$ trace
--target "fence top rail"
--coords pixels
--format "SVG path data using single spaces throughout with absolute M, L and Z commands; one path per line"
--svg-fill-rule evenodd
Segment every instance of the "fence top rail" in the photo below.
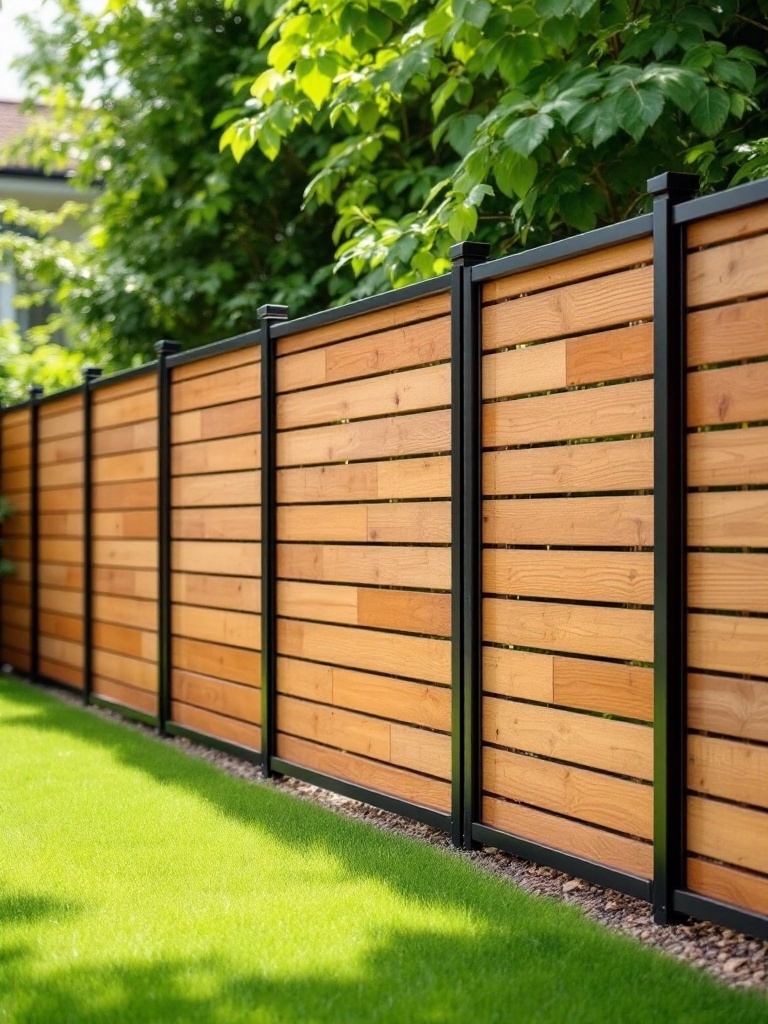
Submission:
M 392 306 L 401 305 L 425 297 L 450 291 L 451 282 L 450 273 L 435 278 L 409 285 L 306 316 L 274 325 L 271 332 L 274 338 L 282 338 L 359 316 Z
M 676 205 L 673 212 L 674 224 L 683 224 L 754 205 L 768 200 L 768 177 L 757 181 L 738 186 L 716 193 L 692 199 Z
M 653 214 L 646 214 L 617 224 L 601 227 L 594 230 L 474 266 L 471 271 L 473 281 L 485 281 L 544 266 L 577 256 L 652 235 L 653 226 Z
M 80 383 L 71 387 L 45 395 L 40 396 L 37 400 L 38 405 L 46 404 L 67 398 L 82 393 L 84 389 L 84 384 Z
M 119 371 L 109 375 L 101 377 L 93 381 L 91 386 L 94 390 L 122 383 L 128 380 L 147 374 L 156 370 L 157 362 L 154 360 L 135 367 Z
M 176 353 L 168 357 L 167 362 L 168 367 L 174 367 L 249 347 L 261 344 L 261 332 L 260 327 L 249 331 L 188 350 Z

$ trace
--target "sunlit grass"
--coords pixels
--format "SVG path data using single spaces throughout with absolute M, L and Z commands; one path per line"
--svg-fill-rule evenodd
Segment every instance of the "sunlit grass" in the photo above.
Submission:
M 347 820 L 267 787 L 236 780 L 166 744 L 58 701 L 19 682 L 0 681 L 0 1020 L 31 1024 L 123 1024 L 127 1022 L 311 1022 L 586 1022 L 765 1022 L 768 1005 L 762 996 L 726 990 L 705 976 L 587 922 L 576 909 L 531 897 L 454 856 Z

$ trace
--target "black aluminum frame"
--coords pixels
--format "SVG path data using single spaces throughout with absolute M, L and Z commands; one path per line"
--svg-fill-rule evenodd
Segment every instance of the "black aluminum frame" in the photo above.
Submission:
M 168 723 L 171 717 L 171 482 L 171 370 L 168 364 L 168 358 L 179 350 L 180 346 L 177 341 L 161 340 L 155 346 L 157 354 L 158 416 L 158 669 L 157 721 L 160 735 L 166 734 Z
M 92 512 L 93 484 L 93 455 L 92 398 L 93 384 L 102 376 L 102 369 L 98 367 L 89 367 L 84 370 L 83 397 L 83 593 L 83 680 L 82 695 L 84 704 L 90 704 L 92 696 L 93 668 L 93 545 Z
M 283 305 L 266 304 L 258 309 L 258 316 L 261 323 L 261 424 L 261 660 L 260 664 L 261 710 L 261 753 L 262 773 L 267 779 L 275 773 L 277 672 L 277 527 L 276 412 L 276 352 L 275 335 L 277 326 L 287 319 L 288 308 Z
M 30 411 L 30 446 L 31 450 L 30 467 L 30 673 L 30 679 L 35 682 L 39 681 L 39 531 L 40 522 L 39 501 L 39 406 L 44 390 L 42 386 L 33 385 L 28 388 Z
M 656 923 L 669 923 L 675 919 L 673 894 L 685 878 L 686 828 L 686 686 L 687 662 L 687 524 L 686 417 L 687 403 L 685 305 L 685 258 L 683 229 L 673 223 L 673 208 L 693 195 L 699 183 L 694 175 L 667 173 L 649 180 L 647 188 L 654 199 L 654 684 L 654 866 L 653 907 Z

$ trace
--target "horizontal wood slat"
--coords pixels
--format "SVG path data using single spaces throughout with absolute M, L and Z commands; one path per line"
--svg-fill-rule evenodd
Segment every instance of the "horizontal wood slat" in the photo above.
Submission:
M 171 411 L 175 413 L 212 406 L 219 406 L 247 399 L 255 399 L 260 397 L 260 369 L 258 365 L 253 364 L 245 367 L 238 367 L 221 371 L 212 376 L 198 377 L 179 382 L 172 381 L 171 390 Z
M 174 507 L 254 506 L 260 501 L 261 475 L 259 469 L 214 475 L 210 474 L 176 477 L 172 480 L 171 493 L 171 502 Z
M 216 608 L 230 609 L 246 613 L 258 613 L 261 609 L 261 586 L 258 578 L 189 573 L 174 571 L 171 576 L 171 590 L 172 600 L 176 603 Z
M 696 857 L 690 857 L 687 861 L 687 886 L 692 891 L 724 902 L 743 907 L 759 914 L 768 914 L 768 878 L 748 873 L 720 864 L 715 864 Z
M 258 688 L 260 684 L 260 670 L 261 660 L 259 651 L 248 650 L 184 638 L 172 637 L 172 664 L 176 669 L 189 671 Z
M 193 361 L 172 367 L 172 380 L 173 384 L 203 376 L 209 377 L 227 370 L 260 362 L 261 354 L 260 344 L 255 342 L 251 345 L 222 354 L 204 357 Z
M 653 868 L 653 852 L 651 844 L 610 833 L 599 828 L 541 811 L 489 797 L 485 797 L 482 802 L 483 822 L 498 829 L 522 838 L 568 852 L 574 855 L 641 877 L 650 878 Z
M 768 491 L 715 491 L 711 492 L 694 492 L 688 495 L 688 544 L 692 547 L 756 547 L 768 548 Z
M 688 617 L 688 661 L 691 668 L 713 672 L 740 673 L 757 676 L 768 677 L 768 619 L 742 616 L 692 613 Z
M 97 696 L 114 702 L 124 707 L 135 709 L 150 715 L 155 715 L 157 710 L 157 702 L 154 694 L 116 681 L 98 676 L 94 676 L 92 692 Z
M 201 409 L 171 415 L 171 437 L 174 444 L 189 443 L 250 434 L 259 433 L 261 420 L 260 399 L 248 399 L 219 407 L 211 406 Z
M 768 554 L 699 553 L 691 552 L 688 557 L 688 602 L 690 607 L 704 609 L 741 610 L 768 614 Z
M 687 364 L 691 367 L 768 356 L 768 338 L 765 331 L 765 324 L 768 319 L 768 298 L 760 298 L 727 306 L 718 306 L 689 313 L 687 317 Z
M 277 389 L 278 393 L 395 371 L 402 369 L 450 359 L 450 324 L 447 317 L 423 321 L 380 333 L 350 338 L 344 342 L 306 350 L 293 355 L 285 355 L 277 360 Z M 287 339 L 279 345 L 279 352 L 285 351 Z
M 688 728 L 768 743 L 768 684 L 750 680 L 722 677 L 698 673 L 690 673 L 688 679 Z
M 737 806 L 698 796 L 690 796 L 688 802 L 688 813 L 687 824 L 689 849 L 692 853 L 765 874 L 768 867 L 765 852 L 768 848 L 768 815 L 761 811 Z
M 408 547 L 360 545 L 279 544 L 277 552 L 277 574 L 279 578 L 324 582 L 334 582 L 403 587 L 420 587 L 426 589 L 449 589 L 451 584 L 451 566 L 450 549 L 441 547 Z
M 247 434 L 229 438 L 173 445 L 172 450 L 172 475 L 177 476 L 210 473 L 218 473 L 260 468 L 261 442 L 259 434 Z
M 570 600 L 644 604 L 653 604 L 653 554 L 637 552 L 601 552 L 569 550 L 485 549 L 483 556 L 483 589 L 489 593 Z
M 688 438 L 688 482 L 690 487 L 702 487 L 756 485 L 768 485 L 768 427 L 754 427 L 747 429 L 730 429 L 690 434 Z
M 483 503 L 483 536 L 486 544 L 549 545 L 553 544 L 586 547 L 651 546 L 653 542 L 653 499 L 651 495 L 569 497 L 518 499 L 513 501 L 487 500 Z
M 185 605 L 173 605 L 171 612 L 171 629 L 175 635 L 252 650 L 261 650 L 261 616 L 228 609 L 216 609 Z
M 768 778 L 768 747 L 732 740 L 691 734 L 687 741 L 688 787 L 692 792 L 768 809 L 768 788 L 765 783 Z M 762 869 L 768 873 L 768 858 Z
M 206 574 L 215 569 L 215 574 L 220 575 L 258 577 L 261 571 L 261 547 L 260 543 L 216 541 L 173 541 L 171 545 L 171 563 L 176 571 Z
M 171 720 L 178 725 L 206 734 L 254 751 L 259 751 L 261 747 L 261 732 L 258 726 L 207 710 L 191 706 L 176 700 L 171 701 Z
M 706 305 L 710 306 L 754 295 L 766 294 L 766 284 L 764 270 L 768 260 L 768 234 L 757 237 L 735 241 L 707 250 L 689 252 L 687 259 L 687 273 L 686 292 L 689 309 Z
M 277 511 L 278 538 L 283 541 L 368 542 L 395 543 L 450 543 L 451 519 L 451 507 L 449 501 L 418 502 L 418 501 L 372 504 L 280 506 Z
M 258 725 L 261 720 L 261 704 L 260 691 L 256 688 L 234 683 L 187 671 L 173 670 L 171 681 L 172 698 L 208 711 Z
M 277 470 L 277 501 L 282 504 L 299 504 L 342 501 L 367 502 L 379 500 L 422 498 L 447 498 L 450 494 L 450 457 L 437 457 L 425 459 L 419 458 L 360 464 Z
M 378 792 L 390 794 L 415 804 L 446 812 L 450 809 L 450 785 L 446 781 L 431 778 L 394 766 L 323 746 L 298 738 L 279 733 L 277 737 L 277 756 L 332 777 L 350 781 Z
M 171 516 L 171 535 L 178 540 L 230 540 L 249 541 L 260 540 L 261 532 L 261 519 L 260 506 L 211 507 L 173 508 Z

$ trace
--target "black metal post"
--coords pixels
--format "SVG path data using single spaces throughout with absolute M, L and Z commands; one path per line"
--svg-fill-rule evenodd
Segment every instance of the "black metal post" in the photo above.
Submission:
M 686 830 L 686 734 L 687 600 L 686 464 L 687 391 L 685 312 L 685 268 L 684 230 L 673 223 L 673 205 L 691 198 L 699 179 L 689 174 L 665 173 L 648 181 L 648 191 L 653 197 L 654 285 L 654 576 L 654 861 L 653 902 L 655 922 L 662 924 L 674 921 L 673 893 L 685 880 Z
M 30 595 L 30 679 L 36 683 L 39 678 L 39 530 L 40 524 L 39 501 L 39 402 L 44 390 L 41 385 L 33 385 L 28 388 L 30 407 Z
M 84 646 L 83 677 L 83 702 L 88 705 L 91 701 L 93 669 L 93 541 L 92 518 L 92 384 L 102 376 L 102 369 L 98 367 L 89 367 L 84 370 L 83 407 L 83 641 Z
M 287 320 L 288 310 L 287 306 L 270 304 L 258 308 L 258 315 L 261 325 L 261 524 L 261 597 L 261 737 L 262 771 L 265 778 L 273 775 L 272 760 L 276 753 L 277 618 L 277 487 L 276 464 L 276 355 L 272 329 L 273 323 Z
M 481 410 L 481 366 L 479 286 L 472 281 L 472 267 L 487 261 L 489 247 L 486 243 L 464 242 L 453 246 L 449 252 L 453 266 L 451 274 L 452 471 L 452 799 L 451 832 L 454 845 L 473 848 L 472 825 L 479 811 L 480 776 L 479 763 L 479 715 L 481 668 L 481 629 L 480 624 L 482 593 L 481 564 L 482 547 Z
M 170 718 L 171 687 L 171 513 L 171 371 L 167 364 L 168 357 L 180 350 L 179 342 L 163 340 L 156 343 L 158 384 L 158 620 L 158 728 L 161 734 L 166 734 L 166 725 Z

